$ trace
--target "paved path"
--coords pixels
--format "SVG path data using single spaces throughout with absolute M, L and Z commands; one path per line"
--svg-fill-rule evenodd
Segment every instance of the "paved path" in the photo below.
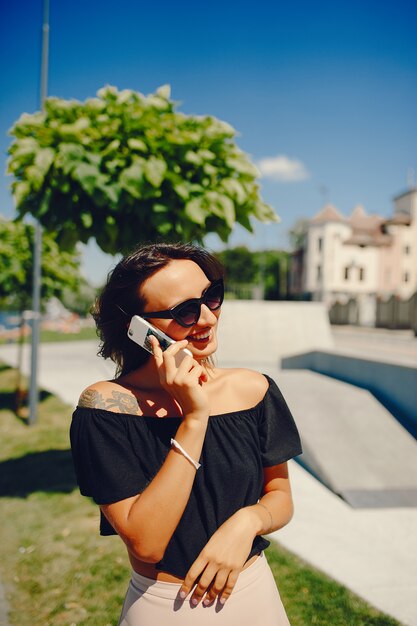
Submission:
M 295 512 L 290 524 L 270 536 L 281 544 L 353 591 L 372 605 L 410 626 L 417 625 L 417 535 L 417 508 L 354 509 L 326 488 L 295 462 L 291 460 L 289 467 Z
M 289 525 L 270 536 L 308 562 L 340 582 L 376 607 L 409 626 L 417 626 L 417 536 L 417 507 L 400 508 L 354 509 L 314 478 L 292 459 L 289 466 L 295 509 L 295 514 Z M 66 344 L 44 344 L 41 348 L 41 364 L 40 381 L 42 386 L 60 395 L 66 401 L 74 405 L 81 390 L 92 381 L 110 377 L 112 373 L 112 367 L 96 357 L 96 342 L 75 342 Z M 0 359 L 14 363 L 15 346 L 0 347 Z M 286 394 L 285 372 L 273 371 L 275 378 Z M 341 404 L 344 400 L 338 386 L 337 393 Z M 309 410 L 309 398 L 305 399 L 305 411 Z M 391 355 L 395 355 L 396 347 L 390 346 Z M 397 352 L 404 351 L 400 343 Z M 291 372 L 291 376 L 297 376 L 297 372 Z
M 417 366 L 417 338 L 411 330 L 388 331 L 384 329 L 373 329 L 350 326 L 333 326 L 332 331 L 335 349 L 346 354 L 352 355 L 365 358 L 378 358 L 382 360 L 406 365 Z

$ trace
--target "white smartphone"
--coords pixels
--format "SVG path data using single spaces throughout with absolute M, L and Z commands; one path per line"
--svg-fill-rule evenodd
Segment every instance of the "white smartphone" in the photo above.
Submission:
M 165 351 L 168 347 L 176 342 L 176 341 L 152 325 L 139 315 L 134 315 L 131 320 L 127 333 L 129 338 L 136 343 L 152 354 L 153 354 L 152 346 L 149 340 L 149 336 L 155 336 L 159 341 L 162 351 Z M 175 357 L 175 362 L 177 367 L 178 367 L 186 355 L 193 356 L 190 350 L 184 348 L 177 353 Z

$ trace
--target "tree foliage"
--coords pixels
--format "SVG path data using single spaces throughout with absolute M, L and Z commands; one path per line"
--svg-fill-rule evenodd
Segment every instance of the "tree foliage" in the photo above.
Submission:
M 238 246 L 233 248 L 229 248 L 215 254 L 225 268 L 227 281 L 230 283 L 239 284 L 257 283 L 258 275 L 258 265 L 255 255 L 245 246 Z
M 233 288 L 242 285 L 262 286 L 265 300 L 275 300 L 284 299 L 288 296 L 287 287 L 287 278 L 289 258 L 288 252 L 277 250 L 251 251 L 245 246 L 237 246 L 237 247 L 226 249 L 220 252 L 216 253 L 216 255 L 225 267 L 227 283 Z
M 22 310 L 30 308 L 33 280 L 33 250 L 34 226 L 20 221 L 16 222 L 0 218 L 0 264 L 1 270 L 0 293 L 0 304 L 5 308 Z M 65 289 L 69 289 L 73 292 L 77 292 L 84 280 L 80 275 L 79 267 L 80 263 L 78 253 L 61 251 L 53 234 L 44 233 L 42 240 L 42 280 L 41 295 L 42 299 L 48 299 L 53 296 L 60 298 Z
M 78 285 L 77 289 L 75 290 L 67 286 L 63 288 L 60 300 L 67 309 L 83 317 L 89 316 L 90 311 L 99 290 L 91 285 L 83 278 L 82 278 Z
M 235 130 L 228 124 L 210 116 L 186 115 L 176 111 L 174 102 L 170 100 L 170 89 L 166 84 L 148 97 L 131 90 L 119 91 L 110 85 L 98 91 L 97 96 L 84 102 L 54 98 L 47 99 L 44 112 L 22 115 L 10 131 L 14 139 L 9 149 L 8 172 L 14 176 L 12 187 L 19 217 L 31 212 L 46 229 L 57 232 L 57 241 L 68 250 L 78 241 L 86 242 L 94 237 L 101 249 L 109 253 L 125 252 L 140 241 L 167 239 L 202 241 L 206 232 L 215 232 L 226 242 L 236 221 L 252 232 L 251 216 L 263 221 L 278 219 L 271 207 L 262 201 L 256 179 L 259 173 L 235 142 Z
M 289 231 L 289 237 L 292 249 L 297 250 L 301 248 L 305 245 L 305 240 L 308 230 L 309 224 L 309 220 L 304 218 L 299 218 L 295 223 Z
M 289 258 L 289 252 L 278 250 L 266 250 L 264 251 L 259 251 L 255 253 L 259 269 L 260 279 L 263 285 L 264 291 L 264 299 L 269 300 L 282 300 L 288 298 L 288 280 Z

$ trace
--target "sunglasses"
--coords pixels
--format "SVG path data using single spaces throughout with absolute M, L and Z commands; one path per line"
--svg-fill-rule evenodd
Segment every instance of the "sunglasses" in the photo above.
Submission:
M 197 323 L 201 314 L 201 305 L 204 304 L 212 311 L 219 309 L 223 303 L 224 295 L 224 288 L 223 279 L 219 279 L 212 282 L 201 297 L 187 300 L 170 309 L 156 312 L 143 312 L 141 317 L 148 318 L 173 319 L 179 324 L 184 327 L 190 327 Z

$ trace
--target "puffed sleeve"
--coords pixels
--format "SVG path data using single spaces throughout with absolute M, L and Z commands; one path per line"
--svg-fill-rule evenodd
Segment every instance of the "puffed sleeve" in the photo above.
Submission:
M 275 382 L 270 377 L 266 376 L 269 382 L 269 387 L 262 402 L 259 429 L 260 444 L 262 461 L 263 467 L 268 467 L 282 463 L 300 454 L 303 452 L 299 433 L 293 417 L 289 409 L 283 396 Z
M 144 490 L 149 481 L 149 477 L 142 465 L 143 455 L 140 450 L 134 449 L 132 442 L 129 438 L 123 414 L 115 413 L 98 409 L 77 407 L 73 414 L 70 430 L 71 449 L 77 481 L 82 495 L 92 497 L 97 504 L 109 504 L 136 495 Z

